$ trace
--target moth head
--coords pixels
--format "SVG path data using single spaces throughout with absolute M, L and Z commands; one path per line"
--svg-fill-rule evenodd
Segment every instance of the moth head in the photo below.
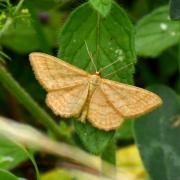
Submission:
M 98 71 L 97 70 L 94 74 L 94 75 L 101 76 L 101 73 Z

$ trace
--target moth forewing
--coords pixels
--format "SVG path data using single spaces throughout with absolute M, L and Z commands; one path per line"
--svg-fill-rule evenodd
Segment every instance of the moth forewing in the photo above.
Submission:
M 83 81 L 87 81 L 88 77 L 88 73 L 76 67 L 57 58 L 43 53 L 31 53 L 29 56 L 30 62 L 34 71 L 36 78 L 44 88 L 48 91 L 52 91 L 71 86 L 75 85 Z
M 116 82 L 111 80 L 103 79 L 101 87 L 104 93 L 107 98 L 116 109 L 121 113 L 124 118 L 132 118 L 137 117 L 151 111 L 156 108 L 162 104 L 162 101 L 160 97 L 153 93 L 147 90 L 133 86 Z

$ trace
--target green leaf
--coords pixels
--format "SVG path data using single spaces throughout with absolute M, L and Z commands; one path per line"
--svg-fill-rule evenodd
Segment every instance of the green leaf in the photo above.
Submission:
M 11 141 L 6 138 L 1 136 L 0 139 L 0 168 L 7 169 L 11 169 L 15 167 L 22 162 L 28 159 L 27 156 L 21 148 L 15 144 Z
M 11 138 L 13 137 L 9 137 L 1 136 L 0 139 L 0 148 L 1 146 L 0 153 L 0 168 L 7 169 L 11 169 L 15 167 L 22 162 L 28 159 L 29 158 L 34 166 L 36 173 L 36 179 L 39 180 L 39 173 L 37 165 L 33 155 L 30 151 L 28 151 L 20 144 L 16 142 L 17 141 Z
M 125 121 L 121 127 L 117 129 L 115 136 L 116 139 L 127 139 L 125 140 L 133 139 L 132 127 L 133 121 L 134 120 L 129 120 Z
M 164 6 L 157 9 L 148 15 L 142 18 L 138 23 L 136 27 L 136 42 L 135 40 L 137 53 L 142 56 L 146 56 L 155 57 L 159 55 L 163 51 L 171 46 L 172 46 L 178 42 L 179 36 L 179 24 L 180 23 L 171 21 L 169 17 L 169 11 L 168 6 Z
M 178 0 L 171 0 L 170 3 L 170 15 L 172 19 L 176 20 L 180 19 L 180 1 Z
M 113 138 L 107 145 L 102 154 L 101 153 L 101 158 L 107 162 L 108 162 L 114 165 L 115 167 L 116 163 L 116 140 Z M 112 168 L 108 167 L 110 166 L 105 163 L 103 161 L 101 167 L 103 175 L 107 176 L 111 176 L 113 178 L 111 179 L 116 179 L 115 173 L 116 175 L 116 170 Z
M 111 9 L 112 1 L 113 0 L 90 0 L 89 2 L 92 4 L 93 8 L 99 12 L 103 17 L 107 16 Z
M 89 49 L 93 56 L 93 58 L 98 69 L 116 61 L 118 59 L 119 61 L 102 72 L 102 77 L 119 69 L 125 66 L 130 64 L 135 63 L 134 40 L 134 30 L 132 25 L 127 15 L 122 8 L 120 8 L 117 4 L 113 3 L 111 12 L 103 19 L 98 15 L 96 11 L 92 9 L 89 3 L 85 3 L 85 4 L 77 8 L 70 16 L 63 28 L 60 34 L 59 43 L 60 44 L 59 57 L 91 73 L 95 72 L 95 70 L 92 70 L 92 65 L 85 46 L 85 42 L 86 40 Z M 87 123 L 83 124 L 77 122 L 75 126 L 78 134 L 80 138 L 85 146 L 90 152 L 99 153 L 103 150 L 108 142 L 113 133 L 111 132 L 104 132 L 93 127 Z M 114 74 L 111 78 L 112 79 L 125 83 L 131 83 L 133 82 L 132 78 L 134 70 L 134 66 L 131 65 L 127 68 Z M 91 138 L 91 141 L 90 141 L 86 138 Z M 98 139 L 102 140 L 96 143 Z
M 76 131 L 80 138 L 82 143 L 86 150 L 90 151 L 91 153 L 99 155 L 100 154 L 101 154 L 104 149 L 109 142 L 112 138 L 114 134 L 114 131 L 107 132 L 100 130 L 99 130 L 91 125 L 91 124 L 87 122 L 88 123 L 84 124 L 80 122 L 75 119 L 74 122 L 74 126 L 75 124 Z
M 110 162 L 110 163 L 115 165 L 116 163 L 116 143 L 115 139 L 112 139 L 107 145 L 101 156 L 103 160 L 108 161 L 106 162 Z
M 177 138 L 180 136 L 180 102 L 178 97 L 174 91 L 169 88 L 165 86 L 153 86 L 148 89 L 154 92 L 161 96 L 163 103 L 162 107 L 136 120 L 134 124 L 134 129 L 136 140 L 138 146 L 143 160 L 146 167 L 149 172 L 152 179 L 157 180 L 163 179 L 164 180 L 178 180 L 180 176 L 180 145 Z
M 5 170 L 1 169 L 0 170 L 0 179 L 3 180 L 16 180 L 20 179 L 16 177 L 16 176 L 9 172 Z

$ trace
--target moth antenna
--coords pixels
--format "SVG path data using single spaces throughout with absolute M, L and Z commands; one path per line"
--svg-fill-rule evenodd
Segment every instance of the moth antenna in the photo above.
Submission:
M 94 67 L 96 72 L 98 72 L 97 69 L 97 68 L 94 62 L 91 52 L 90 52 L 87 44 L 85 40 L 85 45 L 89 56 L 92 63 Z
M 122 60 L 120 59 L 117 60 L 99 69 L 99 72 L 101 72 L 112 65 Z
M 110 76 L 128 67 L 129 66 L 134 64 L 135 63 L 130 63 L 126 65 L 118 70 L 115 71 L 104 76 L 105 77 Z

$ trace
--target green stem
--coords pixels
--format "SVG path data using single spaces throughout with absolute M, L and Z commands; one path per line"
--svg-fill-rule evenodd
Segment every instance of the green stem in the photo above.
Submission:
M 179 37 L 178 50 L 178 65 L 179 77 L 180 75 L 180 35 Z M 179 30 L 180 28 L 180 22 L 179 24 Z
M 13 20 L 13 19 L 9 17 L 6 21 L 6 22 L 3 27 L 0 31 L 0 40 L 3 35 L 8 29 L 11 24 L 12 24 Z
M 21 8 L 24 2 L 24 0 L 20 0 L 18 4 L 17 4 L 13 13 L 14 16 L 17 15 L 17 14 Z
M 33 151 L 32 153 L 31 150 L 27 150 L 24 146 L 15 141 L 14 138 L 12 141 L 12 138 L 9 138 L 10 142 L 11 140 L 12 142 L 13 143 L 19 147 L 27 156 L 31 161 L 34 167 L 36 174 L 36 179 L 39 180 L 40 180 L 40 175 L 38 167 L 34 157 Z
M 38 120 L 48 129 L 49 129 L 58 137 L 64 140 L 64 136 L 61 133 L 59 127 L 47 113 L 31 98 L 26 92 L 13 78 L 7 71 L 4 67 L 0 65 L 0 82 L 9 90 L 11 94 L 15 96 L 20 103 Z
M 40 180 L 40 175 L 38 167 L 34 157 L 33 153 L 30 152 L 30 149 L 29 151 L 22 147 L 23 151 L 24 151 L 31 161 L 34 167 L 36 174 L 36 179 L 39 180 Z

